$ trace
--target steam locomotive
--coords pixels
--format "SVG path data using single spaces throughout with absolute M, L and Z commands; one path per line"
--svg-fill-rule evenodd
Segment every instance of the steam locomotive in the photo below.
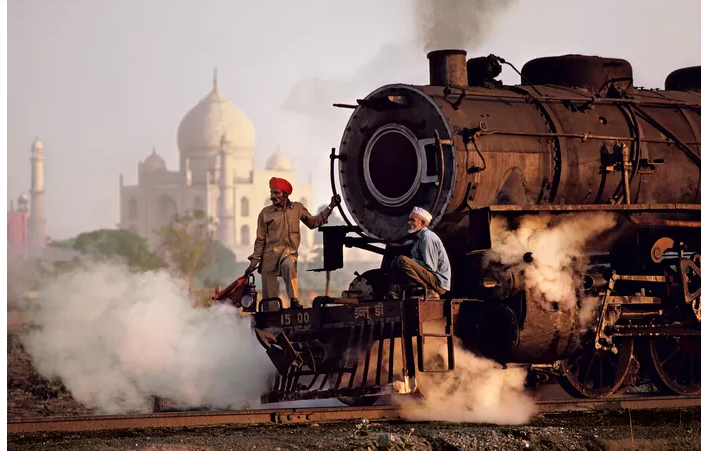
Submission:
M 276 297 L 249 305 L 255 334 L 278 370 L 271 391 L 261 398 L 266 402 L 334 397 L 351 404 L 368 403 L 386 393 L 421 393 L 421 373 L 448 373 L 456 366 L 454 348 L 465 348 L 503 364 L 520 364 L 529 370 L 529 385 L 555 379 L 572 395 L 584 398 L 606 397 L 649 382 L 661 393 L 700 395 L 700 66 L 673 71 L 665 80 L 665 90 L 635 88 L 631 64 L 622 59 L 575 55 L 539 58 L 526 63 L 520 72 L 504 59 L 492 55 L 466 60 L 465 50 L 441 50 L 428 53 L 430 82 L 427 86 L 392 84 L 380 87 L 354 105 L 334 104 L 352 111 L 338 150 L 331 150 L 331 188 L 337 194 L 336 177 L 348 212 L 342 211 L 346 226 L 323 227 L 324 272 L 342 268 L 344 247 L 357 247 L 382 254 L 382 267 L 358 275 L 341 296 L 317 296 L 309 309 L 285 309 Z M 575 273 L 574 304 L 537 297 L 525 283 L 531 266 L 538 266 L 540 250 L 527 251 L 518 264 L 489 261 L 498 224 L 513 232 L 525 218 L 540 218 L 545 227 L 583 214 L 610 216 L 614 227 L 588 242 L 579 272 Z M 413 206 L 420 206 L 434 215 L 430 228 L 440 236 L 450 256 L 453 279 L 451 290 L 443 299 L 428 298 L 426 289 L 410 286 L 399 299 L 387 299 L 389 265 L 395 256 L 408 253 L 405 221 Z M 497 78 L 506 64 L 521 74 L 521 85 L 505 85 Z M 593 312 L 584 327 L 581 322 L 586 309 Z

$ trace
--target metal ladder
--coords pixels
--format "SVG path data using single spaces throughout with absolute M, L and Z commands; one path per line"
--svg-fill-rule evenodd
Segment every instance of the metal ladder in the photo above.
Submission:
M 453 370 L 455 366 L 454 349 L 454 333 L 453 320 L 451 308 L 451 300 L 444 300 L 444 311 L 445 329 L 443 334 L 433 333 L 425 333 L 423 326 L 425 322 L 418 322 L 417 349 L 418 368 L 420 372 L 433 373 L 447 372 Z M 426 337 L 437 338 L 446 338 L 448 353 L 447 355 L 448 365 L 447 369 L 427 370 L 424 365 L 424 342 Z

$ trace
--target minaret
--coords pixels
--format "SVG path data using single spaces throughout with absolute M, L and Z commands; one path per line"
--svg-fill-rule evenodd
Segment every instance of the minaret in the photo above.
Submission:
M 31 187 L 31 204 L 28 229 L 29 231 L 29 253 L 33 256 L 39 255 L 44 248 L 46 239 L 44 201 L 44 187 L 43 144 L 37 137 L 32 146 L 31 161 L 32 172 Z
M 219 190 L 220 194 L 219 201 L 218 217 L 219 225 L 219 241 L 231 250 L 234 246 L 234 200 L 232 166 L 232 159 L 231 154 L 226 152 L 226 136 L 224 135 L 220 138 L 219 162 L 220 160 L 219 185 Z

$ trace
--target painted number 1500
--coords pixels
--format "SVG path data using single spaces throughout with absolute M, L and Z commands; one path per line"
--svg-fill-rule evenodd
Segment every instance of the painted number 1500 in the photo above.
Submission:
M 281 314 L 281 322 L 280 320 L 281 325 L 288 325 L 297 324 L 301 325 L 310 323 L 310 316 L 308 312 L 299 312 L 296 314 L 291 314 L 289 313 Z

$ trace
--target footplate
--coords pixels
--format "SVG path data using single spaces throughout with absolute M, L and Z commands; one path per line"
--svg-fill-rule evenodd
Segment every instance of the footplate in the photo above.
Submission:
M 438 321 L 441 333 L 436 335 L 446 339 L 448 351 L 448 369 L 433 371 L 444 372 L 453 369 L 453 317 L 458 309 L 458 301 L 405 299 L 366 303 L 341 299 L 321 300 L 310 309 L 287 309 L 271 312 L 261 312 L 254 315 L 255 334 L 277 370 L 270 392 L 261 398 L 264 403 L 306 399 L 370 396 L 393 393 L 407 393 L 416 391 L 415 381 L 417 363 L 419 370 L 429 372 L 424 366 L 424 338 L 434 335 L 422 326 L 423 322 Z M 417 362 L 415 361 L 414 338 L 418 340 Z

